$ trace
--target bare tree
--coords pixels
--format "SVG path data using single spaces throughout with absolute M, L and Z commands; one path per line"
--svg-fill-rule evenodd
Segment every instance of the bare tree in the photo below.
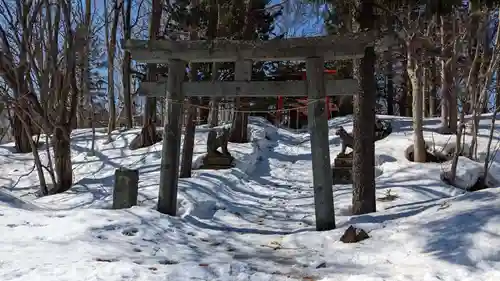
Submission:
M 122 81 L 123 89 L 124 105 L 126 124 L 125 124 L 127 128 L 132 128 L 133 124 L 132 108 L 131 73 L 131 56 L 129 51 L 125 50 L 123 59 L 122 64 Z M 122 12 L 123 18 L 123 25 L 124 39 L 127 40 L 131 39 L 132 27 L 132 21 L 131 17 L 132 7 L 132 0 L 123 0 L 126 1 L 126 5 L 123 5 L 124 8 Z
M 13 3 L 2 2 L 2 7 L 4 12 L 0 14 L 4 23 L 0 28 L 0 42 L 1 46 L 0 59 L 0 74 L 12 93 L 14 98 L 18 101 L 18 105 L 21 110 L 12 116 L 11 125 L 14 137 L 16 151 L 22 153 L 26 153 L 31 151 L 31 135 L 27 135 L 25 126 L 33 126 L 28 114 L 29 110 L 29 105 L 22 97 L 24 93 L 29 92 L 30 88 L 29 83 L 30 80 L 26 79 L 30 68 L 29 61 L 29 38 L 31 38 L 34 24 L 37 20 L 38 14 L 34 9 L 41 9 L 41 4 L 37 3 L 36 8 L 34 3 L 23 3 L 18 6 Z M 29 128 L 30 131 L 34 128 Z
M 105 6 L 104 10 L 105 16 L 105 29 L 106 45 L 108 53 L 107 59 L 108 67 L 108 107 L 109 111 L 108 132 L 108 141 L 112 141 L 111 136 L 112 131 L 116 128 L 116 108 L 115 99 L 114 70 L 115 62 L 116 46 L 118 23 L 123 4 L 123 0 L 112 0 L 113 11 L 112 20 L 111 26 L 109 26 L 108 1 L 106 0 L 104 4 Z
M 484 54 L 482 55 L 491 58 L 486 62 L 487 66 L 484 72 L 484 79 L 480 86 L 479 98 L 474 105 L 473 114 L 473 147 L 474 157 L 477 158 L 477 136 L 479 128 L 479 120 L 484 107 L 487 102 L 489 87 L 492 82 L 494 73 L 498 68 L 500 64 L 500 24 L 497 24 L 497 26 L 493 52 Z M 483 187 L 487 178 L 490 158 L 489 160 L 492 139 L 495 126 L 496 115 L 499 109 L 495 107 L 490 130 L 490 138 L 488 143 L 484 167 L 484 174 L 481 180 L 481 184 Z M 497 14 L 498 20 L 500 20 L 500 14 Z
M 72 126 L 75 122 L 79 97 L 76 66 L 77 56 L 83 52 L 81 48 L 85 45 L 86 35 L 75 31 L 73 2 L 69 1 L 51 2 L 46 0 L 38 1 L 24 1 L 22 5 L 6 7 L 14 12 L 2 14 L 7 24 L 0 26 L 1 47 L 0 58 L 1 77 L 9 86 L 13 94 L 2 97 L 9 101 L 17 120 L 25 124 L 13 124 L 25 132 L 25 139 L 33 150 L 31 136 L 33 132 L 30 125 L 35 125 L 41 131 L 52 137 L 51 141 L 54 153 L 53 157 L 49 154 L 48 163 L 42 167 L 50 172 L 54 185 L 50 190 L 41 190 L 42 194 L 50 194 L 63 192 L 69 189 L 73 182 L 70 146 L 70 137 Z M 40 180 L 44 186 L 43 172 L 39 171 Z
M 360 76 L 359 83 L 361 91 L 354 96 L 354 116 L 353 135 L 354 139 L 353 150 L 353 187 L 352 210 L 354 214 L 364 214 L 376 211 L 375 174 L 374 168 L 375 164 L 375 133 L 374 129 L 375 119 L 375 104 L 376 100 L 375 95 L 376 90 L 375 71 L 376 55 L 374 47 L 366 47 L 364 56 L 359 65 L 359 72 Z M 359 20 L 360 28 L 365 29 L 374 29 L 374 16 L 374 0 L 361 0 Z
M 423 100 L 421 87 L 422 79 L 422 73 L 421 58 L 424 54 L 420 53 L 422 49 L 420 46 L 419 38 L 414 34 L 407 39 L 407 51 L 408 55 L 407 62 L 407 72 L 411 82 L 413 102 L 412 106 L 413 112 L 413 126 L 414 160 L 416 162 L 426 162 L 426 153 L 425 142 L 423 136 Z

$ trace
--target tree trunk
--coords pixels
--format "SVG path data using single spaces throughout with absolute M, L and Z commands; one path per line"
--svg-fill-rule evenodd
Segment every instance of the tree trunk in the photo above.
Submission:
M 85 32 L 85 46 L 82 48 L 83 50 L 80 55 L 80 59 L 82 68 L 81 69 L 82 73 L 80 83 L 81 81 L 81 93 L 79 96 L 79 101 L 77 119 L 77 128 L 88 128 L 90 124 L 90 115 L 94 113 L 89 111 L 88 106 L 92 99 L 90 91 L 91 80 L 90 75 L 90 65 L 89 61 L 90 57 L 91 39 L 91 14 L 92 8 L 90 0 L 85 0 L 85 17 L 83 25 Z
M 459 156 L 461 156 L 462 155 L 463 147 L 462 137 L 464 133 L 465 129 L 465 115 L 463 109 L 460 113 L 460 126 L 457 131 L 456 139 L 455 152 L 453 156 L 450 170 L 450 174 L 444 176 L 453 184 L 455 184 L 456 176 L 457 169 Z
M 95 155 L 96 134 L 95 117 L 95 108 L 93 99 L 90 99 L 90 111 L 91 109 L 90 116 L 90 123 L 92 130 L 92 139 L 90 153 L 91 156 Z
M 498 69 L 500 60 L 498 54 L 498 49 L 497 49 L 500 44 L 500 25 L 497 26 L 494 38 L 493 46 L 495 46 L 493 58 L 487 61 L 484 60 L 484 56 L 487 54 L 483 54 L 482 64 L 487 64 L 487 67 L 481 67 L 482 71 L 482 78 L 479 87 L 480 88 L 478 97 L 474 104 L 473 115 L 473 133 L 470 150 L 471 157 L 477 160 L 477 147 L 478 143 L 477 140 L 479 128 L 479 122 L 480 116 L 482 112 L 484 104 L 488 103 L 489 93 L 489 86 L 492 82 L 494 71 Z M 492 121 L 493 122 L 491 130 L 495 130 L 493 125 L 496 117 L 496 110 L 494 111 L 495 115 Z M 496 13 L 499 15 L 496 20 L 500 20 L 500 14 Z
M 480 180 L 479 184 L 480 188 L 484 188 L 486 185 L 487 180 L 489 175 L 489 169 L 491 166 L 491 162 L 495 161 L 494 160 L 489 158 L 491 158 L 491 149 L 493 138 L 494 140 L 496 118 L 498 113 L 498 109 L 496 107 L 493 111 L 493 116 L 492 114 L 490 129 L 487 146 L 486 148 L 486 152 L 483 169 L 483 174 L 481 178 L 480 176 Z M 499 102 L 498 101 L 498 94 L 496 94 L 495 97 L 495 103 Z
M 123 74 L 122 82 L 124 101 L 125 121 L 125 127 L 129 129 L 133 127 L 132 103 L 131 90 L 130 68 L 131 62 L 131 56 L 129 51 L 124 51 L 124 57 L 122 63 L 122 76 Z
M 438 87 L 437 83 L 436 74 L 437 76 L 436 69 L 436 62 L 435 58 L 431 58 L 430 73 L 430 82 L 429 103 L 429 117 L 434 117 L 436 114 L 436 96 Z
M 496 92 L 495 105 L 495 109 L 498 110 L 500 109 L 500 98 L 498 96 L 500 93 L 500 67 L 498 68 L 497 68 L 496 85 Z
M 374 170 L 375 162 L 374 133 L 376 93 L 375 66 L 376 62 L 376 55 L 374 47 L 367 47 L 359 68 L 360 72 L 360 87 L 361 91 L 354 97 L 354 117 L 353 136 L 354 140 L 353 151 L 353 187 L 352 210 L 355 215 L 368 213 L 376 211 L 375 183 L 375 174 Z M 361 0 L 360 16 L 359 19 L 360 28 L 369 30 L 374 28 L 374 0 Z
M 421 100 L 422 106 L 421 108 L 422 112 L 422 117 L 428 117 L 428 99 L 429 101 L 428 94 L 428 85 L 427 81 L 428 73 L 427 68 L 425 65 L 421 71 L 421 78 L 420 78 L 422 83 L 420 96 L 422 97 L 422 102 Z
M 157 101 L 156 98 L 148 97 L 146 99 L 143 118 L 143 127 L 140 134 L 131 143 L 130 149 L 134 149 L 146 147 L 153 145 L 161 140 L 160 136 L 156 133 L 156 124 L 157 120 L 156 113 L 156 105 Z M 152 5 L 153 13 L 152 11 L 149 29 L 149 39 L 152 40 L 156 38 L 160 29 L 162 10 L 162 0 L 153 0 Z M 153 82 L 157 79 L 153 74 L 157 64 L 147 64 L 147 81 Z
M 18 114 L 13 114 L 11 122 L 11 126 L 14 139 L 15 147 L 16 152 L 21 153 L 27 153 L 32 152 L 30 141 L 31 136 L 28 135 L 21 119 L 26 121 L 27 125 L 31 125 L 31 119 L 27 114 L 23 113 L 18 113 L 22 115 L 18 117 Z
M 109 23 L 107 19 L 107 2 L 105 3 L 106 23 L 106 29 L 105 27 L 106 34 L 108 57 L 108 96 L 109 122 L 108 120 L 108 141 L 111 141 L 111 135 L 112 131 L 116 129 L 116 108 L 114 88 L 114 72 L 116 45 L 117 30 L 119 17 L 121 9 L 122 0 L 113 0 L 113 19 L 110 32 L 109 29 Z
M 144 116 L 144 127 L 151 127 L 147 132 L 151 134 L 149 139 L 156 140 L 156 121 L 157 123 L 156 112 L 157 102 L 156 98 L 147 98 L 145 107 Z M 153 10 L 151 17 L 149 31 L 149 39 L 152 40 L 158 37 L 161 25 L 162 7 L 163 0 L 153 0 L 152 4 Z M 148 64 L 148 81 L 153 81 L 157 79 L 151 72 L 156 68 L 156 64 Z M 152 145 L 152 143 L 147 145 Z
M 482 92 L 479 100 L 483 100 L 487 103 L 489 91 L 488 92 L 489 86 L 492 81 L 494 71 L 499 69 L 500 62 L 499 64 L 500 59 L 498 55 L 499 46 L 500 42 L 500 25 L 497 25 L 493 50 L 489 52 L 491 52 L 492 57 L 489 61 L 488 67 L 484 69 L 483 73 L 485 73 L 483 77 L 484 81 L 482 85 Z M 483 171 L 483 175 L 479 184 L 480 188 L 484 188 L 485 185 L 488 178 L 491 158 L 490 157 L 491 147 L 494 136 L 496 130 L 495 125 L 498 112 L 499 110 L 495 106 L 491 120 L 489 136 L 488 143 L 486 149 L 486 153 Z M 499 94 L 496 92 L 494 104 L 498 104 Z M 499 21 L 500 19 L 500 14 L 497 14 L 496 20 Z M 475 123 L 477 120 L 477 115 L 475 114 L 474 119 Z M 477 137 L 477 129 L 474 135 Z M 475 130 L 477 127 L 477 122 L 475 125 Z M 477 113 L 477 111 L 473 112 Z
M 45 178 L 43 166 L 40 157 L 37 147 L 37 143 L 31 138 L 32 134 L 30 126 L 24 123 L 27 121 L 24 121 L 23 124 L 25 129 L 25 133 L 28 137 L 28 141 L 30 141 L 31 150 L 33 151 L 34 162 L 37 172 L 37 174 L 39 179 L 40 187 L 39 191 L 40 195 L 44 196 L 48 195 L 48 189 Z
M 65 129 L 56 128 L 54 133 L 53 138 L 55 173 L 57 178 L 57 182 L 53 189 L 49 190 L 50 194 L 55 194 L 64 192 L 70 189 L 72 185 L 73 175 L 71 159 L 70 142 L 70 129 L 68 125 Z
M 393 67 L 392 52 L 390 48 L 389 49 L 385 54 L 386 58 L 385 57 L 386 63 L 386 76 L 387 82 L 386 86 L 387 94 L 387 114 L 390 115 L 394 115 L 394 93 L 393 72 Z
M 184 133 L 181 167 L 180 168 L 180 178 L 187 178 L 191 177 L 192 167 L 193 154 L 195 142 L 196 125 L 195 121 L 197 113 L 197 109 L 196 107 L 198 99 L 192 96 L 189 100 L 189 104 L 187 110 Z
M 449 81 L 450 87 L 450 100 L 449 105 L 450 103 L 449 112 L 449 127 L 452 134 L 457 134 L 458 112 L 458 99 L 457 92 L 455 88 L 455 77 L 457 73 L 456 68 L 456 58 L 459 52 L 458 47 L 456 41 L 458 40 L 456 39 L 458 31 L 456 25 L 457 25 L 457 21 L 454 16 L 450 16 L 452 32 L 451 38 L 453 46 L 452 51 L 452 59 L 449 66 L 448 70 L 449 72 L 447 77 Z
M 475 158 L 477 150 L 477 139 L 479 120 L 479 116 L 476 115 L 477 102 L 479 101 L 481 90 L 481 86 L 479 80 L 479 75 L 481 68 L 482 53 L 479 51 L 483 49 L 483 40 L 478 40 L 478 32 L 482 27 L 480 26 L 481 18 L 480 14 L 476 13 L 471 18 L 471 26 L 470 24 L 471 31 L 469 35 L 470 37 L 469 41 L 471 42 L 469 52 L 469 56 L 472 61 L 471 69 L 470 69 L 468 81 L 468 113 L 474 113 L 472 130 L 472 137 L 468 153 L 468 157 Z M 473 12 L 477 12 L 480 7 L 478 1 L 471 1 L 471 9 Z
M 180 178 L 186 178 L 191 177 L 192 167 L 192 161 L 195 142 L 195 138 L 196 126 L 195 120 L 197 115 L 197 110 L 196 106 L 198 103 L 199 99 L 195 97 L 191 97 L 189 100 L 189 105 L 188 105 L 185 123 L 185 128 L 183 144 L 182 156 L 180 171 Z M 190 81 L 196 81 L 197 79 L 198 64 L 190 63 L 189 66 L 190 71 L 189 76 Z M 198 40 L 198 23 L 194 23 L 191 27 L 190 40 Z M 192 9 L 195 11 L 199 8 L 199 0 L 191 0 Z M 197 15 L 200 13 L 196 12 L 191 13 Z
M 130 68 L 131 70 L 131 55 L 129 51 L 125 50 L 124 53 L 124 57 L 122 63 L 122 77 L 124 102 L 125 118 L 125 124 L 127 128 L 132 128 L 133 126 L 132 104 L 131 89 Z M 132 30 L 131 21 L 132 0 L 126 0 L 127 2 L 125 10 L 123 14 L 124 35 L 124 39 L 127 40 L 131 38 L 131 28 Z
M 443 133 L 451 133 L 451 112 L 453 104 L 452 99 L 452 86 L 448 75 L 452 73 L 447 73 L 449 64 L 451 59 L 448 57 L 453 56 L 453 53 L 450 54 L 449 46 L 448 45 L 450 42 L 448 34 L 449 34 L 450 30 L 449 20 L 447 16 L 441 16 L 441 44 L 443 47 L 442 53 L 444 54 L 449 53 L 445 55 L 441 62 L 441 129 Z M 455 126 L 456 124 L 456 118 L 455 120 Z M 456 133 L 456 127 L 455 130 Z
M 490 46 L 491 43 L 490 36 L 489 32 L 485 31 L 482 39 L 484 48 L 481 69 L 481 73 L 480 75 L 482 78 L 480 84 L 484 84 L 486 80 L 485 78 L 487 74 L 489 63 L 491 61 L 492 57 L 492 49 Z M 488 99 L 484 99 L 482 106 L 481 104 L 482 112 L 483 113 L 487 113 L 488 111 L 488 104 L 490 101 L 489 97 Z M 484 85 L 484 86 L 489 88 L 491 86 L 489 85 Z
M 12 45 L 12 41 L 6 38 L 10 37 L 4 30 L 2 33 L 2 60 L 3 62 L 10 57 L 10 65 L 2 65 L 2 78 L 12 90 L 20 108 L 14 112 L 11 122 L 11 126 L 14 138 L 16 151 L 20 153 L 24 153 L 33 152 L 30 145 L 32 136 L 28 136 L 25 132 L 30 130 L 33 134 L 38 128 L 34 127 L 32 117 L 29 113 L 30 105 L 25 101 L 24 94 L 28 92 L 30 88 L 27 79 L 28 68 L 30 64 L 28 52 L 31 42 L 29 42 L 32 32 L 31 28 L 28 24 L 32 17 L 30 12 L 33 5 L 35 4 L 30 1 L 17 2 L 18 9 L 11 12 L 19 17 L 15 19 L 18 24 L 12 28 L 20 27 L 20 30 L 7 31 L 7 33 L 20 34 L 20 44 L 16 46 Z M 18 49 L 19 54 L 11 53 L 11 48 Z M 17 67 L 14 67 L 14 60 L 19 59 Z M 24 127 L 29 125 L 29 129 Z M 15 24 L 13 21 L 11 24 Z
M 66 66 L 65 73 L 60 72 L 61 80 L 70 85 L 69 89 L 60 87 L 63 94 L 63 98 L 70 100 L 69 108 L 63 102 L 60 106 L 62 114 L 61 119 L 58 123 L 54 131 L 55 139 L 54 151 L 55 165 L 55 172 L 58 179 L 55 190 L 59 193 L 70 189 L 72 185 L 73 175 L 70 144 L 71 146 L 71 124 L 76 120 L 76 116 L 78 101 L 79 90 L 77 86 L 76 61 L 75 51 L 77 47 L 74 40 L 79 38 L 73 34 L 71 30 L 72 23 L 70 17 L 73 13 L 71 0 L 66 5 L 62 5 L 65 17 L 65 29 L 68 33 L 67 36 L 71 39 L 66 39 L 67 43 L 64 51 L 65 55 L 65 62 Z
M 413 132 L 414 155 L 414 162 L 418 162 L 422 163 L 426 162 L 426 153 L 425 142 L 423 136 L 423 101 L 421 85 L 422 73 L 422 68 L 419 64 L 419 61 L 415 58 L 416 54 L 411 53 L 414 48 L 408 47 L 408 74 L 410 81 L 412 85 L 412 89 L 413 105 L 412 104 L 413 112 L 412 116 L 413 120 L 413 126 L 414 134 Z M 410 42 L 409 45 L 413 43 L 414 42 Z
M 408 79 L 409 81 L 408 75 L 406 71 L 403 71 L 402 76 L 401 90 L 401 94 L 399 97 L 398 102 L 399 112 L 400 116 L 411 116 L 410 111 L 410 107 L 408 103 L 409 96 L 409 84 Z M 406 60 L 403 60 L 402 63 L 403 69 L 407 69 L 407 64 Z
M 406 105 L 405 112 L 406 110 L 405 116 L 410 117 L 414 116 L 413 115 L 413 97 L 412 93 L 413 91 L 411 88 L 411 82 L 409 78 L 407 76 L 406 83 Z

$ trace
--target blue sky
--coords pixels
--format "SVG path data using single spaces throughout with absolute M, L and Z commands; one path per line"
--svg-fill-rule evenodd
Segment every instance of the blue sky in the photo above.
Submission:
M 299 0 L 291 0 L 287 1 L 279 0 L 272 0 L 269 5 L 276 5 L 285 2 L 284 6 L 283 16 L 276 24 L 276 32 L 279 34 L 287 31 L 287 36 L 294 37 L 324 35 L 324 26 L 320 11 L 324 5 L 317 7 L 313 5 L 305 5 Z M 299 4 L 301 9 L 297 9 Z

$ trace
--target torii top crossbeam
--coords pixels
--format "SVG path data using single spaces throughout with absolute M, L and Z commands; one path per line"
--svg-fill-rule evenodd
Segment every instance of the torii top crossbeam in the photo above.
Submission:
M 338 35 L 300 38 L 280 39 L 265 41 L 253 41 L 218 39 L 214 40 L 182 41 L 174 41 L 166 39 L 156 40 L 129 40 L 125 42 L 125 49 L 129 50 L 134 60 L 147 63 L 166 63 L 170 59 L 178 59 L 189 62 L 230 62 L 240 60 L 267 61 L 292 60 L 303 60 L 308 57 L 322 57 L 326 60 L 338 60 L 359 58 L 363 56 L 365 47 L 374 46 L 376 41 L 381 38 L 380 34 L 370 31 Z

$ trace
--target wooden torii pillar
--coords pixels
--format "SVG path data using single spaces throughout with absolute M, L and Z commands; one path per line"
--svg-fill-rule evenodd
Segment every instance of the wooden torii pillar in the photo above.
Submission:
M 308 107 L 309 116 L 308 120 L 311 137 L 312 160 L 316 230 L 329 230 L 335 228 L 335 223 L 328 132 L 325 97 L 339 95 L 352 95 L 358 92 L 358 82 L 353 79 L 324 81 L 324 60 L 333 60 L 362 58 L 366 47 L 373 46 L 378 34 L 370 32 L 363 32 L 342 35 L 263 41 L 214 40 L 210 41 L 130 40 L 125 43 L 125 48 L 129 50 L 134 60 L 146 63 L 166 63 L 169 67 L 168 80 L 156 83 L 142 82 L 140 91 L 146 96 L 164 96 L 166 91 L 168 112 L 165 120 L 158 205 L 158 211 L 170 215 L 176 215 L 181 132 L 184 99 L 188 96 L 237 97 L 262 97 L 275 96 L 279 93 L 284 93 L 288 96 L 302 97 L 307 92 L 309 102 Z M 250 81 L 253 61 L 279 61 L 306 61 L 307 81 Z M 184 82 L 183 78 L 187 62 L 236 62 L 235 81 L 197 82 Z

